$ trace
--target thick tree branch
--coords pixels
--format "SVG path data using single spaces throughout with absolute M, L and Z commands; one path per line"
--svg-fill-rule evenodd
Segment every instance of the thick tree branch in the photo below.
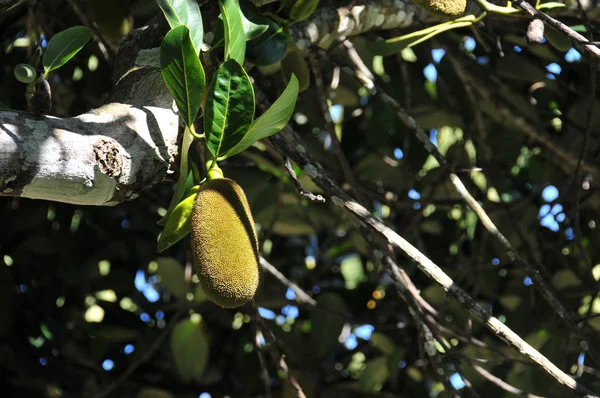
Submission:
M 0 112 L 0 195 L 18 196 L 35 199 L 42 199 L 84 205 L 113 205 L 138 196 L 138 192 L 156 182 L 164 175 L 177 151 L 176 145 L 178 116 L 170 110 L 157 107 L 136 108 L 126 105 L 114 103 L 73 118 L 39 117 L 21 112 Z

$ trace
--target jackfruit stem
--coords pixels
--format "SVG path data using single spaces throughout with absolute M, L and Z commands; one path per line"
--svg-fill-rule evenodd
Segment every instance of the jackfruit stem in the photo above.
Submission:
M 222 170 L 219 167 L 216 162 L 212 161 L 208 161 L 212 163 L 212 165 L 208 167 L 207 174 L 207 180 L 211 180 L 219 178 L 224 178 L 224 174 Z

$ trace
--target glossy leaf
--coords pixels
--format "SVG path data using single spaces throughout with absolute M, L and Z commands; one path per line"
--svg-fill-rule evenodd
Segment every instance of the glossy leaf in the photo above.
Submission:
M 243 65 L 246 49 L 246 38 L 242 18 L 242 14 L 237 0 L 221 0 L 220 4 L 224 25 L 225 61 L 232 59 Z
M 259 140 L 270 136 L 277 133 L 287 124 L 293 113 L 298 95 L 299 88 L 298 81 L 293 74 L 288 85 L 282 94 L 272 105 L 272 106 L 253 122 L 248 131 L 240 141 L 225 154 L 228 156 L 232 156 L 243 151 L 255 142 Z
M 234 59 L 230 59 L 219 67 L 208 90 L 204 116 L 204 129 L 207 139 L 207 146 L 213 156 L 217 158 L 225 154 L 239 143 L 245 136 L 253 120 L 255 104 L 254 92 L 251 81 L 243 68 Z
M 170 247 L 186 236 L 190 231 L 190 218 L 198 187 L 195 187 L 194 191 L 177 205 L 169 215 L 167 219 L 165 227 L 159 238 L 157 247 L 157 251 L 163 251 Z
M 269 27 L 268 20 L 259 9 L 250 0 L 239 0 L 240 8 L 244 30 L 247 41 L 255 39 L 267 31 Z
M 209 341 L 201 325 L 193 322 L 189 318 L 181 321 L 174 327 L 170 337 L 170 347 L 176 367 L 182 380 L 187 383 L 191 381 L 200 379 L 208 363 L 209 355 Z
M 157 3 L 163 12 L 171 28 L 174 28 L 181 25 L 186 25 L 189 30 L 191 39 L 197 54 L 199 54 L 202 45 L 203 37 L 203 23 L 202 18 L 198 4 L 196 0 L 157 0 Z
M 287 50 L 289 39 L 289 35 L 282 27 L 272 20 L 268 20 L 269 27 L 268 30 L 257 38 L 248 42 L 246 55 L 249 61 L 257 65 L 262 66 L 272 65 L 285 57 Z
M 245 15 L 242 8 L 241 13 L 243 30 L 247 41 L 255 39 L 267 31 L 269 27 L 268 23 L 256 23 L 248 19 Z M 224 27 L 223 18 L 221 14 L 214 28 L 214 36 L 212 46 L 216 47 L 220 46 L 224 44 Z M 266 18 L 259 14 L 260 17 L 266 21 Z M 244 8 L 248 10 L 248 7 Z
M 53 36 L 48 43 L 46 49 L 42 62 L 46 76 L 50 72 L 57 69 L 62 66 L 77 54 L 91 38 L 93 34 L 92 30 L 84 26 L 74 26 L 59 33 Z
M 187 126 L 191 126 L 200 108 L 205 87 L 205 75 L 204 71 L 190 38 L 188 28 L 184 25 L 180 25 L 167 33 L 161 45 L 160 57 L 161 71 L 163 78 L 177 105 L 180 114 Z
M 304 20 L 311 16 L 317 8 L 319 4 L 319 0 L 297 0 L 293 6 L 290 11 L 290 18 L 295 22 L 299 22 Z

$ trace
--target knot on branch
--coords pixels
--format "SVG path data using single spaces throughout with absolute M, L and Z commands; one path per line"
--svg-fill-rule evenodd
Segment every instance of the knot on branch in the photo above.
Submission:
M 104 139 L 100 139 L 94 146 L 94 153 L 97 165 L 102 173 L 110 177 L 119 177 L 122 171 L 123 163 L 122 157 L 116 144 L 112 141 Z

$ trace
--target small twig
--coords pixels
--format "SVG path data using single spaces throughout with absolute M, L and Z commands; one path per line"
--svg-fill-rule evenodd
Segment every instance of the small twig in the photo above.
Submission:
M 179 319 L 187 309 L 185 308 L 179 308 L 174 314 L 168 325 L 156 339 L 150 347 L 133 362 L 130 365 L 118 378 L 93 397 L 96 398 L 102 398 L 106 397 L 131 375 L 143 364 L 149 360 L 160 347 L 171 331 Z
M 280 281 L 284 285 L 292 289 L 296 295 L 296 300 L 299 302 L 306 303 L 312 306 L 317 306 L 317 302 L 296 284 L 288 279 L 274 266 L 268 262 L 265 258 L 261 256 L 260 259 L 260 263 L 261 267 L 272 275 Z
M 304 191 L 303 187 L 299 181 L 291 163 L 289 157 L 284 157 L 284 165 L 299 193 L 302 196 L 313 202 L 320 202 L 325 203 L 326 199 L 322 195 L 318 194 L 316 195 L 310 192 Z

